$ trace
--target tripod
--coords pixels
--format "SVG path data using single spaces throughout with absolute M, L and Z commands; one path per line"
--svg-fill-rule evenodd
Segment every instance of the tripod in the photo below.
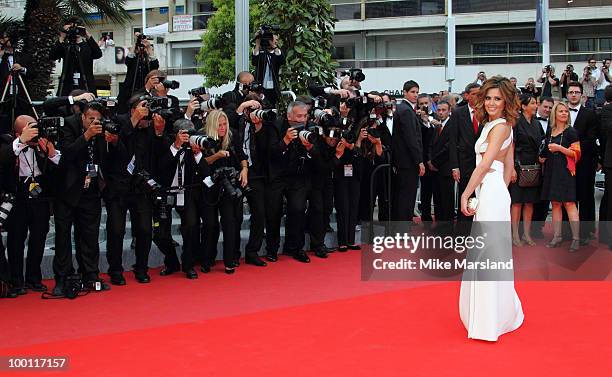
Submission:
M 11 105 L 11 126 L 14 122 L 16 117 L 18 88 L 18 84 L 19 84 L 25 95 L 27 99 L 28 103 L 34 114 L 36 119 L 40 119 L 33 104 L 24 82 L 21 76 L 19 71 L 11 71 L 7 79 L 0 102 L 4 105 L 6 98 L 7 93 L 11 87 L 12 98 L 10 99 Z
M 80 81 L 81 79 L 84 84 L 84 89 L 88 92 L 90 92 L 87 81 L 86 77 L 84 77 L 84 71 L 82 62 L 79 56 L 80 48 L 76 42 L 77 41 L 71 41 L 66 45 L 67 51 L 65 59 L 67 59 L 66 69 L 62 71 L 59 81 L 58 90 L 58 96 L 62 95 L 64 88 L 65 82 L 68 72 L 73 75 L 74 71 L 73 66 L 76 60 L 79 68 Z M 81 88 L 80 87 L 79 83 L 76 84 L 77 88 Z M 75 85 L 73 84 L 73 90 Z
M 135 88 L 136 90 L 136 83 L 138 79 L 139 75 L 141 76 L 143 81 L 146 74 L 142 74 L 145 72 L 145 65 L 146 63 L 148 68 L 148 56 L 146 52 L 142 51 L 138 51 L 137 56 L 136 68 L 134 74 L 131 87 L 130 98 L 134 93 Z M 148 69 L 146 70 L 148 74 Z

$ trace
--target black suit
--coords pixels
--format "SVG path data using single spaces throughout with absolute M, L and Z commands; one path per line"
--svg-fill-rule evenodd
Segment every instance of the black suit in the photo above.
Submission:
M 460 179 L 457 194 L 460 196 L 466 188 L 472 173 L 476 165 L 475 143 L 478 138 L 479 134 L 475 132 L 469 108 L 467 105 L 455 109 L 455 111 L 451 114 L 448 126 L 452 132 L 449 145 L 450 151 L 450 161 L 451 169 L 459 168 L 460 174 Z M 461 211 L 458 211 L 458 220 L 464 220 L 471 221 L 473 217 L 467 217 L 463 215 Z
M 174 156 L 169 146 L 167 151 L 161 154 L 159 161 L 160 180 L 159 182 L 162 187 L 174 187 L 173 183 L 174 177 L 179 171 L 182 173 L 179 184 L 186 187 L 183 192 L 184 198 L 184 203 L 176 208 L 181 218 L 181 232 L 183 240 L 182 252 L 182 271 L 188 271 L 193 268 L 195 255 L 198 251 L 200 231 L 199 227 L 201 196 L 202 169 L 203 157 L 197 164 L 191 148 L 181 148 Z M 179 270 L 179 263 L 171 236 L 171 218 L 170 214 L 171 208 L 168 208 L 168 218 L 156 220 L 160 225 L 154 238 L 157 245 L 165 256 L 164 264 L 169 270 Z
M 264 89 L 264 95 L 271 104 L 274 108 L 281 94 L 280 81 L 279 71 L 280 73 L 280 68 L 285 62 L 285 56 L 282 52 L 278 55 L 273 52 L 260 53 L 257 55 L 252 55 L 251 60 L 252 65 L 255 67 L 255 81 L 261 83 L 265 88 L 266 83 L 263 82 L 265 77 L 266 67 L 268 64 L 272 77 L 274 89 Z
M 394 221 L 412 221 L 415 203 L 419 173 L 419 166 L 423 161 L 423 148 L 420 124 L 412 105 L 405 101 L 399 101 L 394 114 L 392 142 L 392 164 L 396 172 L 395 178 L 393 203 L 394 213 L 392 216 Z
M 597 164 L 600 160 L 599 155 L 599 148 L 596 143 L 600 133 L 600 124 L 599 119 L 594 111 L 583 106 L 581 106 L 574 122 L 573 127 L 577 130 L 581 149 L 581 157 L 576 166 L 576 186 L 577 202 L 579 209 L 579 215 L 581 223 L 580 231 L 581 235 L 581 239 L 588 237 L 589 233 L 595 231 L 595 211 L 594 188 Z
M 10 157 L 13 153 L 11 144 L 12 136 L 7 134 L 0 134 L 0 195 L 9 192 L 15 194 L 14 179 L 15 165 L 13 160 L 12 162 Z M 3 244 L 1 234 L 0 235 L 0 281 L 8 282 L 10 278 L 9 266 L 7 260 L 5 252 L 5 248 Z M 4 229 L 0 227 L 0 232 L 4 232 Z
M 62 59 L 62 73 L 63 81 L 60 82 L 58 87 L 57 96 L 66 96 L 74 89 L 83 89 L 97 95 L 93 70 L 93 60 L 98 59 L 102 57 L 102 51 L 92 36 L 86 40 L 71 47 L 68 43 L 60 43 L 58 39 L 48 56 L 52 60 Z M 67 56 L 69 49 L 73 51 L 73 47 L 77 49 L 78 60 Z M 75 77 L 71 74 L 81 70 L 77 85 L 75 85 Z
M 120 84 L 119 93 L 117 99 L 118 100 L 117 113 L 121 114 L 129 112 L 129 107 L 128 103 L 131 96 L 137 92 L 142 91 L 145 84 L 145 78 L 150 71 L 159 69 L 159 61 L 156 59 L 151 60 L 145 53 L 145 56 L 134 55 L 133 57 L 127 56 L 125 60 L 127 71 L 124 82 Z
M 77 260 L 84 279 L 91 281 L 98 278 L 99 247 L 98 240 L 101 214 L 100 187 L 104 185 L 102 176 L 111 147 L 100 135 L 86 142 L 80 115 L 74 115 L 65 119 L 64 126 L 59 129 L 59 148 L 62 152 L 59 169 L 58 190 L 54 210 L 56 235 L 55 244 L 55 254 L 53 265 L 56 280 L 60 281 L 73 272 L 72 255 L 71 230 L 74 222 L 74 234 Z M 99 168 L 97 176 L 90 179 L 88 187 L 84 187 L 88 175 L 86 171 L 89 164 L 96 164 Z
M 609 222 L 612 221 L 612 104 L 607 104 L 602 107 L 600 115 L 601 129 L 601 135 L 600 140 L 602 155 L 601 161 L 605 175 L 605 188 L 604 195 L 601 202 L 599 216 L 600 223 L 599 228 L 600 241 L 612 246 L 612 224 Z
M 451 138 L 453 134 L 451 127 L 453 126 L 449 119 L 443 128 L 436 127 L 429 149 L 429 157 L 432 164 L 438 170 L 433 172 L 433 192 L 436 220 L 437 222 L 446 221 L 452 221 L 454 217 L 454 201 L 455 197 L 454 192 L 454 181 L 452 177 L 452 171 L 450 153 Z
M 159 170 L 158 165 L 159 155 L 165 152 L 170 144 L 165 135 L 156 136 L 152 124 L 145 128 L 133 128 L 128 114 L 123 114 L 118 117 L 121 128 L 119 149 L 110 156 L 107 178 L 108 184 L 103 194 L 107 209 L 107 255 L 110 275 L 123 273 L 123 266 L 122 257 L 126 215 L 129 210 L 136 243 L 135 247 L 136 261 L 133 272 L 137 275 L 144 275 L 148 269 L 148 260 L 152 239 L 152 229 L 151 225 L 153 213 L 152 200 L 146 193 L 137 174 L 146 170 L 155 180 L 159 180 Z M 131 175 L 127 170 L 133 160 L 133 170 Z

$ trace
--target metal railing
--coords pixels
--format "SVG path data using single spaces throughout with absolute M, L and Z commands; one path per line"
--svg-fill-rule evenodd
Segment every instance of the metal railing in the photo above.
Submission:
M 444 66 L 446 63 L 446 56 L 431 56 L 429 57 L 384 58 L 352 59 L 337 59 L 340 67 L 369 68 L 406 67 L 415 66 Z M 538 53 L 532 54 L 498 54 L 476 55 L 457 55 L 456 59 L 457 65 L 488 64 L 506 64 L 537 63 L 542 61 L 542 55 Z M 559 63 L 584 61 L 586 67 L 586 61 L 592 57 L 599 61 L 612 56 L 612 52 L 593 51 L 591 52 L 559 52 L 551 53 L 550 57 L 551 63 Z

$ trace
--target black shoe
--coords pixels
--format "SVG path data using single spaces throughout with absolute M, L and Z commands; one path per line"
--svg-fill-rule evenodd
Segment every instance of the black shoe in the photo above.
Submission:
M 211 267 L 206 265 L 202 265 L 200 270 L 201 270 L 202 273 L 210 273 L 211 269 Z
M 324 250 L 320 249 L 322 250 L 315 250 L 314 253 L 318 258 L 324 258 L 322 259 L 328 258 L 328 253 Z
M 338 252 L 346 252 L 348 251 L 348 247 L 346 246 L 339 246 L 337 249 Z
M 235 272 L 235 268 L 225 267 L 225 273 L 228 274 L 234 274 Z
M 361 247 L 358 245 L 349 245 L 347 246 L 349 250 L 361 250 Z
M 52 295 L 58 297 L 64 296 L 65 286 L 65 281 L 63 280 L 58 280 L 53 290 L 52 291 Z
M 45 285 L 41 283 L 26 283 L 25 287 L 30 290 L 36 292 L 43 292 L 47 291 L 48 287 Z
M 151 279 L 149 275 L 145 272 L 146 273 L 135 273 L 135 277 L 138 283 L 145 284 L 150 283 L 151 281 Z
M 336 248 L 332 247 L 328 247 L 324 245 L 321 249 L 327 253 L 332 253 L 336 251 Z
M 266 260 L 272 262 L 276 262 L 278 261 L 278 257 L 277 253 L 268 253 L 265 257 Z
M 27 290 L 23 287 L 14 287 L 10 289 L 11 290 L 9 291 L 18 296 L 27 294 Z
M 197 279 L 198 277 L 198 275 L 196 271 L 192 268 L 185 272 L 187 280 L 188 279 Z
M 255 255 L 251 256 L 247 255 L 245 258 L 245 264 L 247 264 L 262 267 L 267 266 L 267 263 L 259 258 L 259 256 Z
M 109 274 L 110 278 L 110 281 L 112 285 L 122 286 L 126 285 L 126 281 L 122 273 L 117 273 L 119 274 Z
M 160 272 L 160 276 L 168 276 L 173 274 L 178 271 L 178 269 L 166 267 L 164 267 Z
M 303 263 L 310 263 L 310 259 L 306 254 L 305 252 L 300 250 L 294 253 L 293 258 Z

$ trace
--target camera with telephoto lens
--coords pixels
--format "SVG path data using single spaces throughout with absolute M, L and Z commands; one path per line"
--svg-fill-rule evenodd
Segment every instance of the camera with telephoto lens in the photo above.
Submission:
M 59 133 L 59 128 L 63 127 L 64 123 L 64 118 L 60 117 L 41 117 L 37 122 L 32 124 L 32 128 L 38 129 L 38 136 L 32 139 L 32 142 L 37 142 L 39 138 L 45 138 L 49 140 L 57 140 Z
M 271 43 L 275 34 L 278 34 L 281 30 L 279 25 L 262 25 L 259 29 L 255 36 L 254 40 L 260 39 L 260 48 L 265 51 L 269 50 L 271 47 Z
M 355 143 L 357 139 L 357 135 L 355 133 L 352 129 L 345 129 L 341 131 L 340 136 L 341 139 L 345 139 L 347 143 L 351 144 Z
M 12 209 L 15 204 L 16 198 L 14 194 L 10 193 L 5 193 L 0 196 L 0 229 L 4 226 L 9 215 Z
M 248 119 L 249 115 L 252 114 L 263 121 L 273 121 L 276 119 L 277 115 L 277 110 L 275 109 L 254 109 L 248 108 L 244 110 L 245 117 Z
M 114 119 L 110 118 L 102 118 L 100 121 L 102 128 L 103 132 L 109 132 L 110 134 L 117 135 L 120 133 L 121 129 L 120 125 Z
M 357 90 L 353 90 L 353 96 L 349 98 L 340 100 L 346 103 L 347 107 L 352 108 L 356 106 L 365 105 L 371 106 L 375 104 L 374 99 L 368 97 L 368 93 Z
M 366 128 L 367 134 L 375 138 L 380 138 L 380 130 L 376 127 L 375 127 L 370 126 Z
M 301 138 L 305 139 L 307 141 L 312 144 L 316 142 L 317 138 L 320 133 L 316 127 L 308 127 L 307 129 L 305 125 L 298 125 L 300 126 L 291 127 L 295 130 L 298 131 L 298 137 L 293 141 L 298 141 L 300 137 Z
M 143 34 L 139 34 L 137 37 L 136 42 L 136 48 L 139 49 L 144 49 L 145 47 L 143 43 L 144 40 L 148 40 L 152 41 L 153 39 L 153 37 L 152 36 L 148 36 Z
M 140 96 L 139 101 L 146 101 L 146 106 L 149 110 L 149 115 L 144 119 L 148 120 L 152 120 L 153 115 L 156 114 L 160 115 L 168 123 L 173 123 L 174 120 L 181 118 L 182 114 L 179 108 L 169 107 L 169 102 L 167 97 Z
M 233 198 L 240 198 L 245 195 L 251 192 L 251 188 L 248 185 L 242 188 L 239 179 L 241 173 L 232 167 L 222 167 L 215 170 L 213 174 L 209 177 L 213 184 L 220 184 L 225 194 Z
M 349 76 L 349 79 L 353 81 L 361 82 L 365 80 L 365 75 L 362 70 L 362 69 L 361 69 L 354 68 L 343 71 L 341 74 L 342 77 L 347 76 Z
M 220 142 L 206 135 L 195 134 L 197 135 L 190 135 L 189 142 L 196 145 L 201 149 L 203 154 L 207 156 L 214 154 L 214 151 L 219 148 Z
M 68 29 L 66 30 L 62 29 L 60 31 L 66 34 L 66 39 L 69 43 L 74 44 L 76 44 L 78 37 L 86 38 L 86 28 L 79 23 L 71 23 Z
M 180 82 L 173 80 L 167 80 L 167 79 L 163 81 L 162 84 L 166 89 L 170 89 L 175 90 L 179 88 L 180 86 Z
M 153 197 L 157 196 L 162 188 L 160 184 L 156 182 L 146 170 L 143 170 L 135 174 L 137 186 L 141 188 L 143 192 Z
M 191 89 L 188 91 L 188 95 L 195 97 L 200 101 L 203 100 L 199 97 L 208 94 L 206 87 L 202 87 L 204 86 L 196 88 Z
M 215 110 L 222 109 L 224 105 L 224 101 L 220 98 L 212 98 L 208 100 L 203 100 L 199 101 L 200 103 L 200 110 L 206 112 L 213 110 Z

